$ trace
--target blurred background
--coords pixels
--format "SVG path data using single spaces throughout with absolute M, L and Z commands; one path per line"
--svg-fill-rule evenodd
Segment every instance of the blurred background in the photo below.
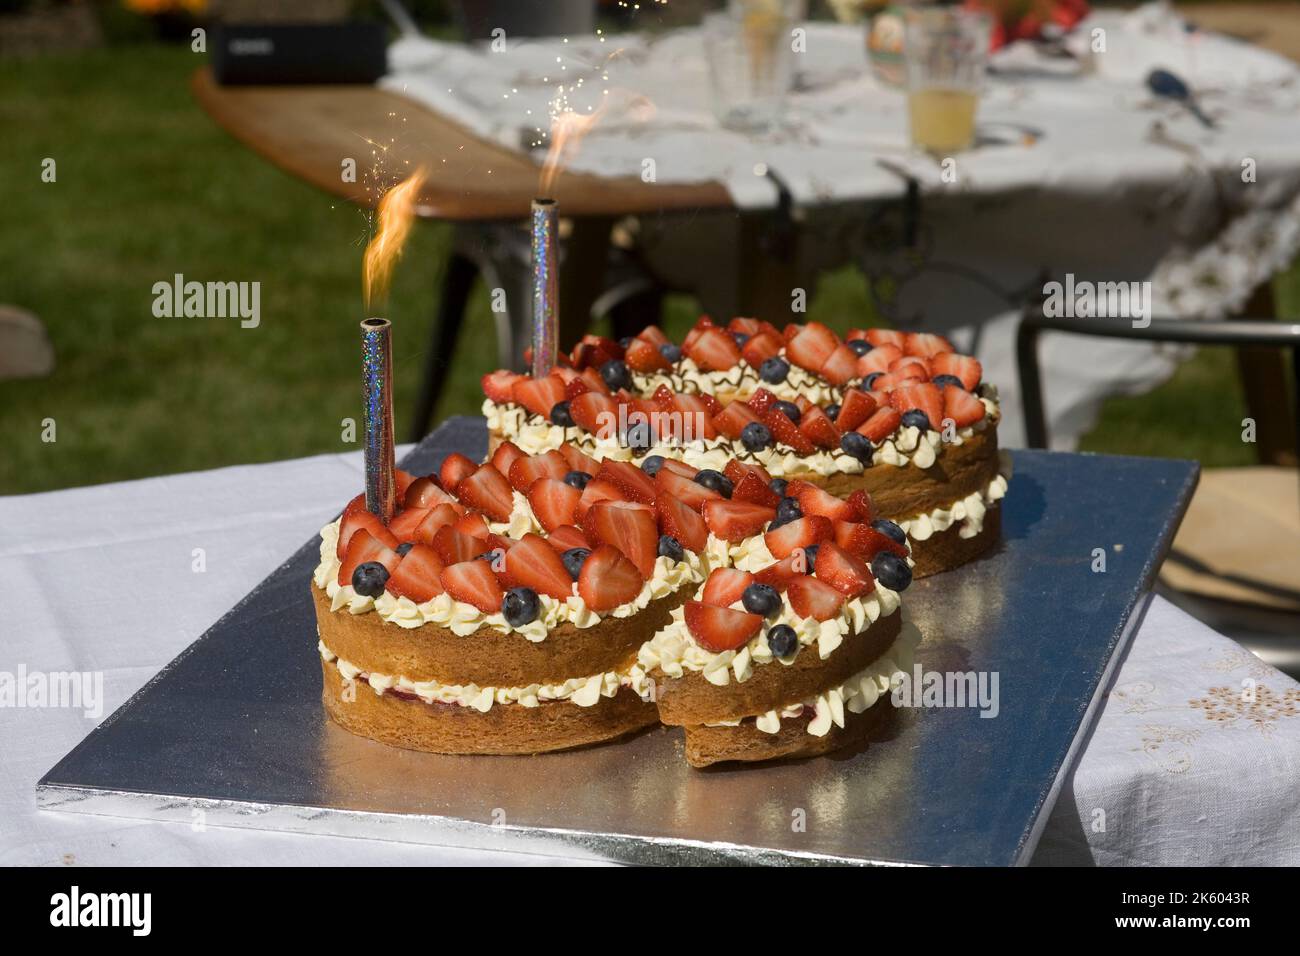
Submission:
M 18 494 L 345 450 L 339 422 L 358 411 L 356 319 L 362 315 L 360 253 L 374 226 L 372 210 L 325 191 L 237 140 L 198 102 L 192 84 L 212 53 L 194 48 L 195 29 L 240 22 L 324 23 L 355 19 L 379 23 L 394 36 L 392 12 L 378 3 L 341 0 L 0 0 L 0 449 L 0 494 Z M 1272 442 L 1242 441 L 1252 370 L 1249 357 L 1227 346 L 1186 351 L 1168 380 L 1107 398 L 1077 440 L 1081 450 L 1195 459 L 1208 467 L 1295 467 L 1293 420 L 1286 352 L 1277 352 L 1253 405 L 1274 405 Z M 434 328 L 460 226 L 433 215 L 416 225 L 394 280 L 387 312 L 400 331 L 395 385 L 399 440 L 422 428 L 413 412 L 428 365 L 437 365 L 444 377 L 431 420 L 479 412 L 481 374 L 498 367 L 500 350 L 487 282 L 472 283 L 459 335 L 440 352 Z M 152 319 L 153 284 L 176 273 L 202 278 L 261 279 L 261 322 L 255 334 L 221 321 L 159 321 Z M 1300 2 L 1221 2 L 1176 4 L 1186 21 L 1300 61 Z M 815 273 L 806 316 L 838 329 L 891 324 L 888 283 L 852 262 Z M 545 33 L 545 4 L 411 0 L 402 5 L 426 37 L 457 42 L 504 17 L 521 17 Z M 1263 600 L 1211 594 L 1197 612 L 1236 636 L 1296 634 L 1300 595 L 1271 578 Z M 610 35 L 628 31 L 661 34 L 695 22 L 722 3 L 619 1 L 590 4 L 590 25 Z M 707 305 L 691 292 L 667 286 L 639 309 L 678 341 Z M 1271 319 L 1300 319 L 1300 266 L 1291 264 L 1266 281 L 1262 301 Z M 865 40 L 884 4 L 816 1 L 807 8 L 812 20 L 856 24 Z M 998 5 L 999 27 L 1007 32 L 1039 8 L 1029 2 Z M 1270 544 L 1270 565 L 1300 562 L 1292 537 Z M 45 421 L 57 422 L 57 443 L 38 440 Z M 594 316 L 591 331 L 613 333 L 610 315 Z M 53 182 L 41 176 L 46 158 L 58 160 Z M 1298 511 L 1293 481 L 1285 506 Z M 571 4 L 555 3 L 549 14 L 560 17 Z

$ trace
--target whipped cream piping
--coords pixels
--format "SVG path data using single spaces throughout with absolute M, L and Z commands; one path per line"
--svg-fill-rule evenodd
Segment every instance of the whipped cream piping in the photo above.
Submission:
M 704 581 L 710 569 L 704 556 L 688 552 L 679 563 L 662 556 L 657 558 L 653 572 L 635 599 L 608 612 L 597 612 L 588 608 L 574 585 L 574 592 L 564 601 L 538 594 L 541 610 L 535 620 L 518 627 L 509 624 L 501 612 L 487 614 L 471 604 L 457 601 L 446 592 L 420 604 L 386 591 L 377 598 L 360 595 L 349 585 L 340 585 L 337 580 L 341 564 L 336 554 L 339 523 L 336 519 L 321 530 L 320 561 L 313 575 L 314 584 L 325 591 L 331 602 L 331 612 L 346 609 L 350 614 L 378 613 L 384 621 L 408 628 L 415 628 L 430 623 L 445 627 L 461 637 L 486 626 L 507 633 L 519 633 L 532 642 L 543 641 L 551 629 L 567 622 L 579 628 L 593 627 L 605 617 L 626 618 L 638 613 L 653 601 L 674 594 L 684 586 Z
M 350 682 L 362 678 L 379 697 L 391 690 L 414 696 L 426 703 L 445 703 L 468 707 L 485 714 L 494 705 L 516 704 L 530 708 L 552 701 L 566 701 L 581 707 L 591 707 L 604 698 L 613 698 L 623 686 L 631 687 L 644 697 L 644 687 L 634 683 L 630 675 L 611 672 L 570 679 L 558 684 L 532 684 L 520 687 L 500 687 L 444 684 L 437 681 L 412 681 L 405 677 L 368 672 L 333 653 L 322 641 L 318 641 L 318 651 L 325 662 L 335 664 L 344 680 Z
M 946 506 L 897 522 L 911 540 L 926 541 L 935 534 L 942 533 L 958 523 L 960 539 L 973 538 L 983 530 L 984 519 L 988 509 L 1005 496 L 1011 471 L 1011 460 L 1007 453 L 999 452 L 1000 463 L 999 472 L 984 489 L 977 491 Z
M 861 714 L 877 703 L 882 695 L 889 692 L 897 675 L 910 673 L 913 667 L 915 649 L 921 639 L 920 632 L 910 620 L 904 620 L 898 638 L 883 655 L 845 681 L 804 700 L 754 717 L 708 723 L 707 727 L 737 727 L 752 719 L 757 729 L 770 735 L 780 732 L 782 719 L 799 719 L 811 708 L 813 716 L 805 728 L 808 734 L 818 737 L 826 736 L 832 726 L 845 727 L 845 712 Z

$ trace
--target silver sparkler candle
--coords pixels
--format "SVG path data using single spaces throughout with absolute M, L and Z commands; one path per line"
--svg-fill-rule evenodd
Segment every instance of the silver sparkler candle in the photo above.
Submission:
M 396 493 L 394 472 L 395 466 L 392 383 L 391 324 L 384 318 L 369 318 L 361 322 L 363 365 L 365 495 L 367 509 L 387 524 L 394 514 Z
M 533 296 L 532 311 L 532 360 L 531 367 L 534 378 L 544 377 L 556 363 L 559 328 L 558 274 L 559 270 L 558 225 L 558 206 L 554 199 L 539 198 L 532 201 L 531 240 Z

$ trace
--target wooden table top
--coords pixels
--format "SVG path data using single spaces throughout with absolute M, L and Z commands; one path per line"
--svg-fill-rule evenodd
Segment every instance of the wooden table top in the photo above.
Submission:
M 198 103 L 222 128 L 284 170 L 330 193 L 364 206 L 373 206 L 383 191 L 423 162 L 429 174 L 420 198 L 419 215 L 429 218 L 470 221 L 525 218 L 538 188 L 539 166 L 522 153 L 479 138 L 456 123 L 407 98 L 376 87 L 360 85 L 300 86 L 219 86 L 206 66 L 192 74 L 191 90 Z M 637 177 L 611 178 L 566 173 L 560 175 L 554 192 L 566 217 L 611 216 L 733 207 L 730 196 L 720 183 L 682 184 L 645 183 Z M 358 182 L 344 182 L 342 171 L 345 158 L 356 160 Z

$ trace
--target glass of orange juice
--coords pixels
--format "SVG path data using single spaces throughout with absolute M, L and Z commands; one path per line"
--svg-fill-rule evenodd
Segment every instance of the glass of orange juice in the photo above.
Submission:
M 936 155 L 946 156 L 969 148 L 973 144 L 978 101 L 987 65 L 992 19 L 985 13 L 949 6 L 911 8 L 906 12 L 904 47 L 911 140 L 914 146 Z

